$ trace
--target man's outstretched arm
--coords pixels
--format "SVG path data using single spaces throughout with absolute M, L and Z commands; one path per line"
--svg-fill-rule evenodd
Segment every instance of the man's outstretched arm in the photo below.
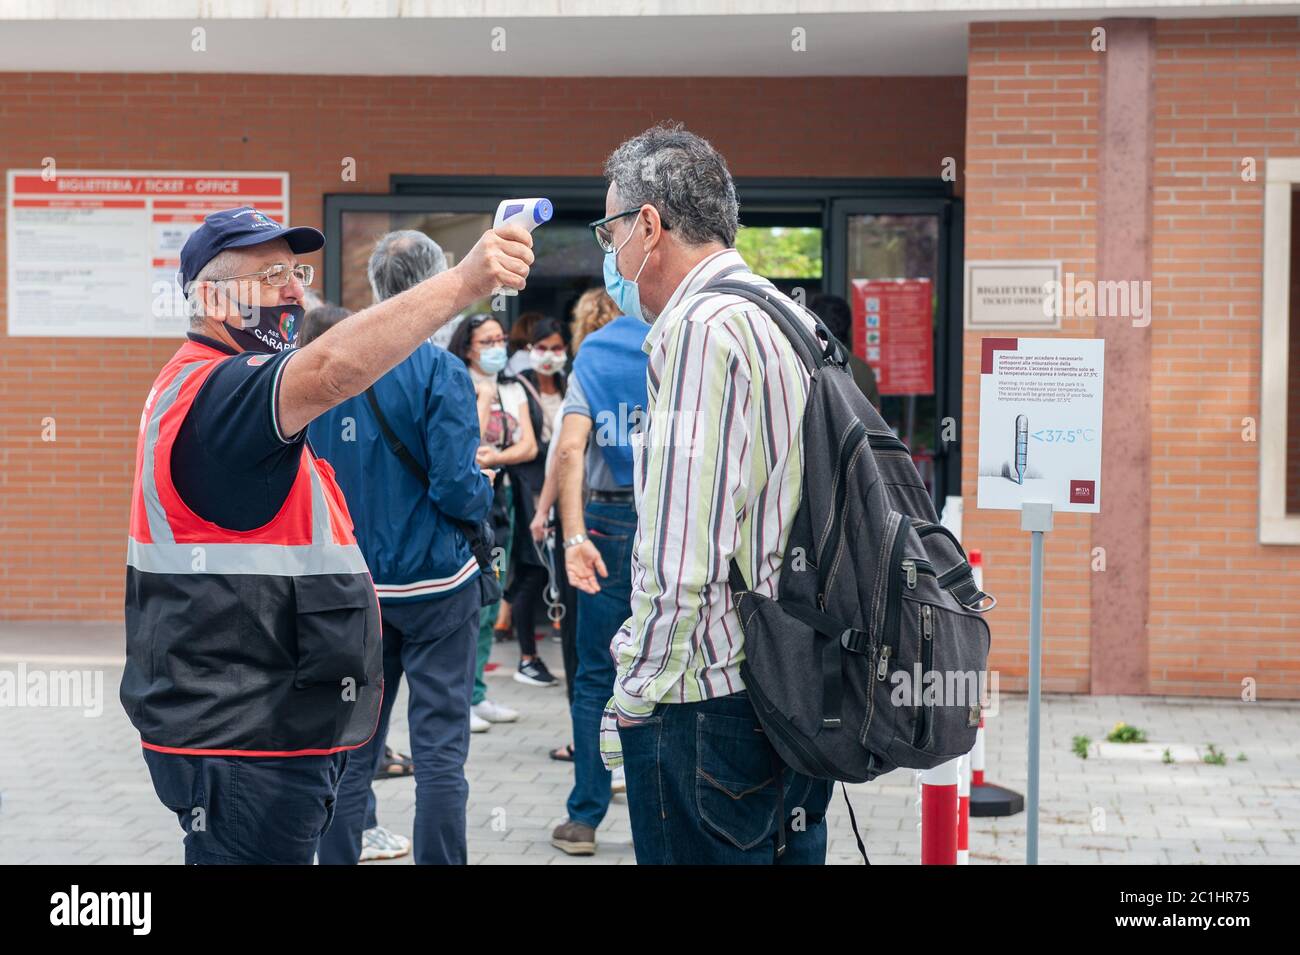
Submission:
M 533 259 L 531 235 L 520 226 L 510 225 L 485 233 L 462 262 L 398 295 L 356 313 L 295 353 L 284 367 L 277 395 L 278 423 L 284 435 L 294 435 L 322 413 L 349 398 L 359 394 L 413 352 L 418 345 L 467 306 L 501 286 L 522 290 Z

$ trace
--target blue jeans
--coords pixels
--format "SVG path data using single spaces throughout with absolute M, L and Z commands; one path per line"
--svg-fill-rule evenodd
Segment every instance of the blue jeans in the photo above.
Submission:
M 613 692 L 615 668 L 610 651 L 611 641 L 630 614 L 630 566 L 633 535 L 636 529 L 636 513 L 632 504 L 593 502 L 587 504 L 584 516 L 588 533 L 599 552 L 609 576 L 597 579 L 601 589 L 597 594 L 577 593 L 578 613 L 576 635 L 577 672 L 571 706 L 573 733 L 575 782 L 567 802 L 568 819 L 597 828 L 607 812 L 611 796 L 611 780 L 599 754 L 599 731 L 602 713 Z
M 320 843 L 321 864 L 356 864 L 360 857 L 362 832 L 374 824 L 373 776 L 382 759 L 389 722 L 399 678 L 404 673 L 408 683 L 408 719 L 412 758 L 415 769 L 415 814 L 413 846 L 415 864 L 463 864 L 467 863 L 466 816 L 468 785 L 463 770 L 469 747 L 469 715 L 474 673 L 480 599 L 479 583 L 475 580 L 450 595 L 420 602 L 383 602 L 381 608 L 385 670 L 385 695 L 378 728 L 372 740 L 357 752 L 340 785 L 335 824 Z
M 142 749 L 157 794 L 163 804 L 175 813 L 184 832 L 184 860 L 186 864 L 312 864 L 321 835 L 330 828 L 336 801 L 336 790 L 351 755 L 347 751 L 328 756 L 276 757 L 229 757 L 176 755 Z
M 660 703 L 646 723 L 620 728 L 633 840 L 637 864 L 825 864 L 827 841 L 825 814 L 835 784 L 795 773 L 790 767 L 780 766 L 785 820 L 777 820 L 776 767 L 771 749 L 745 691 L 697 703 Z M 778 824 L 785 827 L 786 850 L 778 859 L 776 855 Z

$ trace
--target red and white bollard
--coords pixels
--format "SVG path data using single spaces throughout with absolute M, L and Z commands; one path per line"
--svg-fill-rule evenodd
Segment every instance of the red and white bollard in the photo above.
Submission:
M 958 781 L 958 798 L 956 860 L 956 865 L 969 865 L 969 816 L 971 773 L 971 756 L 968 754 L 959 758 Z
M 971 776 L 968 803 L 968 815 L 978 817 L 996 817 L 1009 816 L 1023 811 L 1024 803 L 1022 795 L 1002 786 L 986 782 L 985 777 L 986 764 L 985 759 L 986 730 L 985 718 L 982 711 L 975 743 L 970 755 Z M 971 549 L 968 555 L 976 587 L 983 591 L 983 569 L 982 554 L 979 549 Z
M 956 865 L 958 860 L 959 759 L 954 759 L 919 773 L 921 824 L 921 865 Z

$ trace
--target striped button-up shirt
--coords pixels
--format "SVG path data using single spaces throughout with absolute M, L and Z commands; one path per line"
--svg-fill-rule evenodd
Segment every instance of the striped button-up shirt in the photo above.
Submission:
M 801 421 L 808 390 L 808 375 L 783 333 L 761 309 L 740 296 L 698 292 L 713 280 L 745 281 L 775 292 L 773 285 L 751 272 L 738 252 L 728 248 L 701 261 L 679 285 L 646 337 L 648 402 L 642 432 L 633 438 L 635 499 L 638 518 L 631 568 L 631 615 L 610 645 L 618 673 L 601 728 L 601 754 L 610 768 L 622 764 L 616 719 L 634 722 L 650 715 L 658 703 L 694 702 L 744 690 L 739 670 L 744 654 L 742 633 L 728 582 L 729 561 L 734 557 L 755 592 L 774 597 L 789 531 L 800 499 L 802 470 Z

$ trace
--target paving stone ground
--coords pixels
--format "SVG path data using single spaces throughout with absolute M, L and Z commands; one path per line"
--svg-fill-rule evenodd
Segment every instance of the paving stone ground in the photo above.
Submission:
M 1300 703 L 1209 699 L 1048 695 L 1043 703 L 1040 862 L 1078 864 L 1174 863 L 1179 864 L 1300 863 Z M 102 713 L 87 715 L 82 708 L 0 704 L 0 863 L 172 864 L 182 860 L 179 826 L 156 799 L 134 732 L 116 699 L 121 675 L 121 634 L 109 625 L 0 624 L 0 672 L 84 670 L 102 680 Z M 600 830 L 597 856 L 573 860 L 549 846 L 549 832 L 562 819 L 572 766 L 547 759 L 548 749 L 569 740 L 569 720 L 563 687 L 545 690 L 522 686 L 509 678 L 518 656 L 511 645 L 497 644 L 493 658 L 502 665 L 488 677 L 491 698 L 520 710 L 522 720 L 473 736 L 469 761 L 469 861 L 478 864 L 634 864 L 626 802 L 618 796 Z M 848 787 L 873 864 L 916 864 L 920 855 L 914 772 L 896 771 L 867 784 Z M 988 779 L 1024 793 L 1026 777 L 1025 697 L 1002 693 L 998 715 L 988 721 Z M 1016 864 L 1024 861 L 1024 813 L 1008 818 L 970 820 L 972 864 Z M 1130 751 L 1079 758 L 1070 749 L 1076 733 L 1099 740 L 1119 720 L 1144 728 L 1156 747 L 1145 760 Z M 414 782 L 403 779 L 376 782 L 381 823 L 409 836 L 413 814 Z M 860 864 L 842 796 L 838 791 L 829 815 L 829 863 Z M 1203 751 L 1210 742 L 1228 757 L 1224 766 L 1191 761 L 1163 764 L 1157 754 L 1167 746 L 1176 753 Z M 391 743 L 404 750 L 407 740 L 404 684 L 394 714 Z M 541 649 L 552 671 L 560 672 L 558 645 L 548 638 Z

